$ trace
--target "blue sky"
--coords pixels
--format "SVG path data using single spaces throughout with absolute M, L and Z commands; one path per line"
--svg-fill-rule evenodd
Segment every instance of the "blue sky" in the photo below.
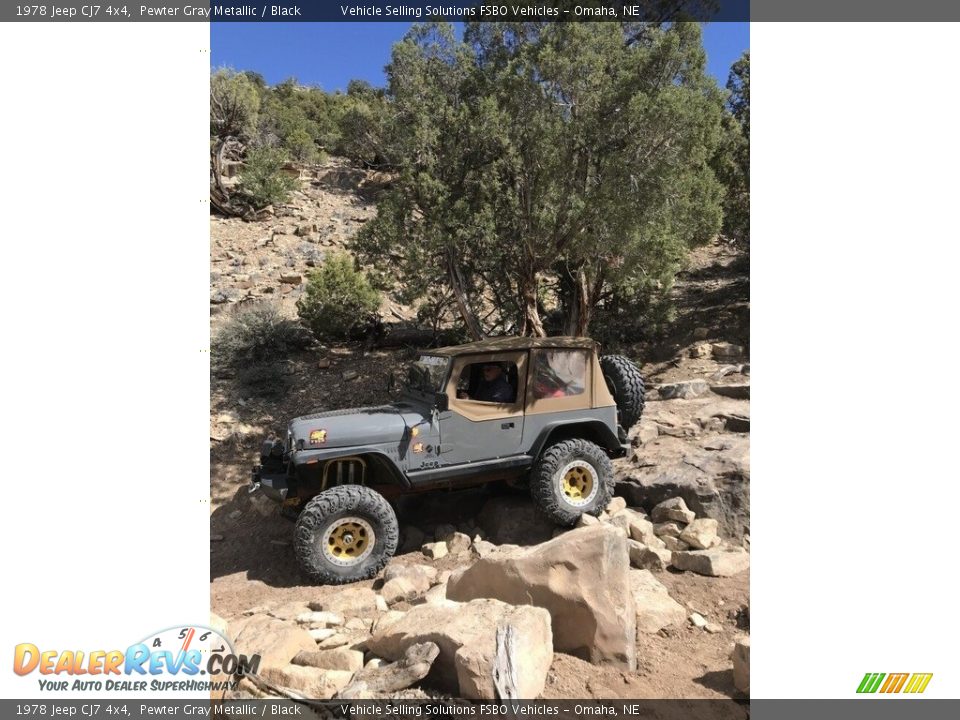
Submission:
M 245 23 L 224 22 L 211 24 L 211 59 L 213 67 L 227 66 L 240 70 L 254 70 L 261 73 L 270 85 L 292 76 L 304 84 L 316 84 L 329 91 L 346 89 L 348 81 L 355 78 L 366 80 L 375 85 L 384 84 L 383 67 L 388 63 L 392 44 L 401 38 L 409 27 L 408 23 Z M 704 30 L 704 43 L 708 56 L 708 69 L 718 80 L 721 86 L 725 85 L 730 66 L 749 45 L 749 23 L 743 22 L 708 23 Z

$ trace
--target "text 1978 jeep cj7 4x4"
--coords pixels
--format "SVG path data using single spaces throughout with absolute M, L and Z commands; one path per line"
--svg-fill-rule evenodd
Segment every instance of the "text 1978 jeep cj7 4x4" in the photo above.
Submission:
M 531 495 L 542 512 L 558 525 L 572 526 L 584 512 L 597 516 L 611 499 L 614 483 L 611 459 L 626 454 L 628 429 L 638 421 L 644 402 L 644 384 L 638 368 L 623 356 L 598 356 L 598 344 L 587 338 L 555 337 L 547 338 L 501 338 L 423 352 L 398 388 L 391 375 L 391 389 L 399 398 L 389 405 L 314 413 L 291 420 L 286 437 L 265 440 L 251 490 L 260 490 L 296 514 L 295 551 L 300 566 L 313 581 L 338 584 L 372 577 L 379 572 L 396 550 L 399 531 L 391 501 L 404 493 L 481 484 L 501 480 L 529 483 Z

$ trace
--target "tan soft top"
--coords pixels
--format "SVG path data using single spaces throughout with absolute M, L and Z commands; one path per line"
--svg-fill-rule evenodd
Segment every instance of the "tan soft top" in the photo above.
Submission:
M 596 350 L 598 345 L 593 339 L 583 337 L 557 336 L 555 337 L 512 337 L 492 338 L 465 344 L 424 351 L 424 354 L 452 357 L 456 356 L 530 349 L 535 348 L 578 348 Z

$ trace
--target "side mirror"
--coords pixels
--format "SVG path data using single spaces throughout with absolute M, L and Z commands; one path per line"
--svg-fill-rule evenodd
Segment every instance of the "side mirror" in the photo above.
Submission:
M 435 408 L 439 411 L 443 412 L 449 410 L 449 399 L 446 393 L 438 392 L 435 396 Z

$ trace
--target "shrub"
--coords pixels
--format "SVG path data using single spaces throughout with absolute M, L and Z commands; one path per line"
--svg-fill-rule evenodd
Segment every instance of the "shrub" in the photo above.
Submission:
M 366 276 L 355 267 L 353 259 L 345 254 L 329 256 L 323 267 L 311 274 L 308 280 L 304 294 L 297 304 L 300 317 L 319 339 L 347 339 L 356 329 L 369 325 L 376 315 L 380 300 L 378 292 L 372 288 Z
M 236 372 L 238 381 L 259 394 L 264 394 L 268 387 L 275 389 L 270 381 L 276 382 L 283 374 L 283 363 L 291 351 L 305 348 L 311 341 L 309 334 L 296 321 L 283 317 L 275 306 L 270 304 L 262 304 L 242 308 L 234 313 L 214 336 L 211 346 L 211 364 L 215 371 L 230 370 Z
M 253 205 L 259 208 L 269 205 L 286 202 L 291 191 L 298 187 L 298 181 L 282 171 L 287 159 L 285 152 L 278 148 L 264 146 L 251 150 L 246 157 L 245 166 L 240 178 L 240 189 Z

